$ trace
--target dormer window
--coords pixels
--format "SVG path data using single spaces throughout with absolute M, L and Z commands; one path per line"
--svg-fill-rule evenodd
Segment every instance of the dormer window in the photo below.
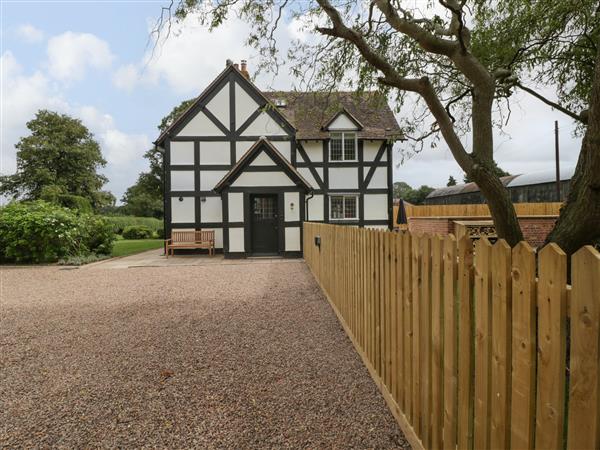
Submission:
M 329 157 L 330 161 L 357 161 L 357 132 L 333 132 L 330 134 L 329 149 Z

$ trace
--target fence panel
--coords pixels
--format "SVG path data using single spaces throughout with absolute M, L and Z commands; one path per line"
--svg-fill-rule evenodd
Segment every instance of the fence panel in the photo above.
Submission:
M 569 301 L 566 280 L 567 261 L 565 254 L 555 245 L 546 246 L 539 254 L 537 266 L 535 253 L 527 243 L 521 243 L 511 250 L 503 240 L 493 246 L 484 238 L 474 245 L 468 238 L 402 234 L 305 222 L 303 249 L 306 261 L 387 402 L 409 442 L 414 449 L 563 448 L 600 448 L 600 399 L 598 370 L 600 365 L 600 254 L 591 247 L 584 247 L 573 256 L 571 274 L 573 284 Z

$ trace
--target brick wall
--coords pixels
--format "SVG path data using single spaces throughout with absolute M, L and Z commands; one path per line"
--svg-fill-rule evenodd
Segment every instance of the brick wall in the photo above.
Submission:
M 408 230 L 412 232 L 425 233 L 454 234 L 454 221 L 459 220 L 489 220 L 489 217 L 408 217 Z M 525 240 L 534 247 L 537 247 L 543 244 L 547 235 L 552 229 L 557 219 L 557 216 L 526 216 L 518 218 Z

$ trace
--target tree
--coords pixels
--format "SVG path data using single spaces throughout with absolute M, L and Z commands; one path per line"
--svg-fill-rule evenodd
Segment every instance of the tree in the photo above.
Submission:
M 448 187 L 457 185 L 457 182 L 455 178 L 451 175 L 450 175 L 446 186 L 448 186 Z
M 109 193 L 100 190 L 108 180 L 96 171 L 106 165 L 99 146 L 88 129 L 79 120 L 66 115 L 46 110 L 41 110 L 36 113 L 35 118 L 27 123 L 31 135 L 21 138 L 16 145 L 17 153 L 17 173 L 1 177 L 0 193 L 16 199 L 36 200 L 44 198 L 57 201 L 65 200 L 81 204 L 75 197 L 81 198 L 96 209 L 110 203 L 115 198 Z
M 393 186 L 394 198 L 402 199 L 412 204 L 418 205 L 424 203 L 425 198 L 435 189 L 429 186 L 423 185 L 418 189 L 413 189 L 411 186 L 404 182 L 395 182 Z
M 500 168 L 494 160 L 492 163 L 492 169 L 491 169 L 495 176 L 499 177 L 500 178 L 506 176 L 510 176 L 510 173 Z M 473 179 L 466 174 L 465 174 L 463 178 L 464 183 L 469 183 L 474 181 Z
M 163 151 L 159 146 L 154 146 L 145 152 L 144 157 L 148 159 L 150 168 L 149 172 L 141 172 L 135 184 L 129 187 L 122 198 L 124 205 L 121 209 L 121 212 L 133 215 L 163 218 Z M 157 128 L 161 134 L 192 104 L 195 98 L 181 102 L 178 106 L 174 107 L 170 113 L 163 118 Z
M 317 32 L 315 38 L 298 42 L 286 56 L 292 63 L 292 73 L 303 76 L 306 84 L 328 89 L 343 84 L 359 90 L 375 88 L 394 93 L 401 103 L 408 93 L 415 94 L 416 112 L 421 107 L 429 114 L 420 114 L 422 126 L 424 117 L 431 117 L 432 121 L 423 135 L 413 138 L 417 143 L 432 137 L 444 139 L 454 158 L 469 178 L 476 182 L 486 199 L 499 236 L 514 245 L 523 238 L 511 200 L 496 171 L 493 156 L 493 130 L 498 124 L 493 112 L 494 104 L 509 98 L 516 87 L 523 89 L 525 85 L 518 77 L 528 71 L 536 76 L 538 82 L 551 84 L 568 97 L 586 99 L 589 87 L 583 68 L 575 91 L 569 91 L 569 64 L 582 68 L 590 62 L 589 49 L 598 49 L 598 8 L 593 1 L 551 0 L 544 2 L 513 0 L 497 2 L 454 0 L 441 0 L 412 8 L 399 1 L 375 0 L 365 5 L 345 1 L 316 0 L 298 3 L 289 8 L 289 15 Z M 236 14 L 253 28 L 247 42 L 258 49 L 263 58 L 260 67 L 278 67 L 283 58 L 278 54 L 275 31 L 288 1 L 219 0 L 206 5 L 195 0 L 186 0 L 177 7 L 176 17 L 182 18 L 191 11 L 198 13 L 202 21 L 211 28 L 220 26 L 229 14 Z M 469 146 L 463 144 L 460 137 L 468 129 L 472 135 Z M 572 113 L 583 125 L 587 121 L 585 113 Z M 560 111 L 569 111 L 556 102 L 545 99 Z M 418 121 L 407 126 L 408 131 L 419 130 Z M 494 39 L 502 36 L 512 45 L 503 46 L 503 39 Z M 543 74 L 544 70 L 551 70 L 550 77 Z M 589 235 L 597 231 L 588 228 Z M 580 50 L 585 41 L 586 51 Z M 559 18 L 551 16 L 563 12 Z M 600 174 L 595 174 L 595 184 Z

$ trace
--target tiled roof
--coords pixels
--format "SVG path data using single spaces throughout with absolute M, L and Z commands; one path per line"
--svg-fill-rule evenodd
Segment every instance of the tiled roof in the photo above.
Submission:
M 383 95 L 375 92 L 365 92 L 361 93 L 349 92 L 292 92 L 276 91 L 268 92 L 262 91 L 263 95 L 276 105 L 284 101 L 285 106 L 277 108 L 297 130 L 296 138 L 300 140 L 309 139 L 323 139 L 329 137 L 329 132 L 322 128 L 338 113 L 344 109 L 362 124 L 363 128 L 358 133 L 359 137 L 367 139 L 402 139 L 401 131 L 392 111 Z

